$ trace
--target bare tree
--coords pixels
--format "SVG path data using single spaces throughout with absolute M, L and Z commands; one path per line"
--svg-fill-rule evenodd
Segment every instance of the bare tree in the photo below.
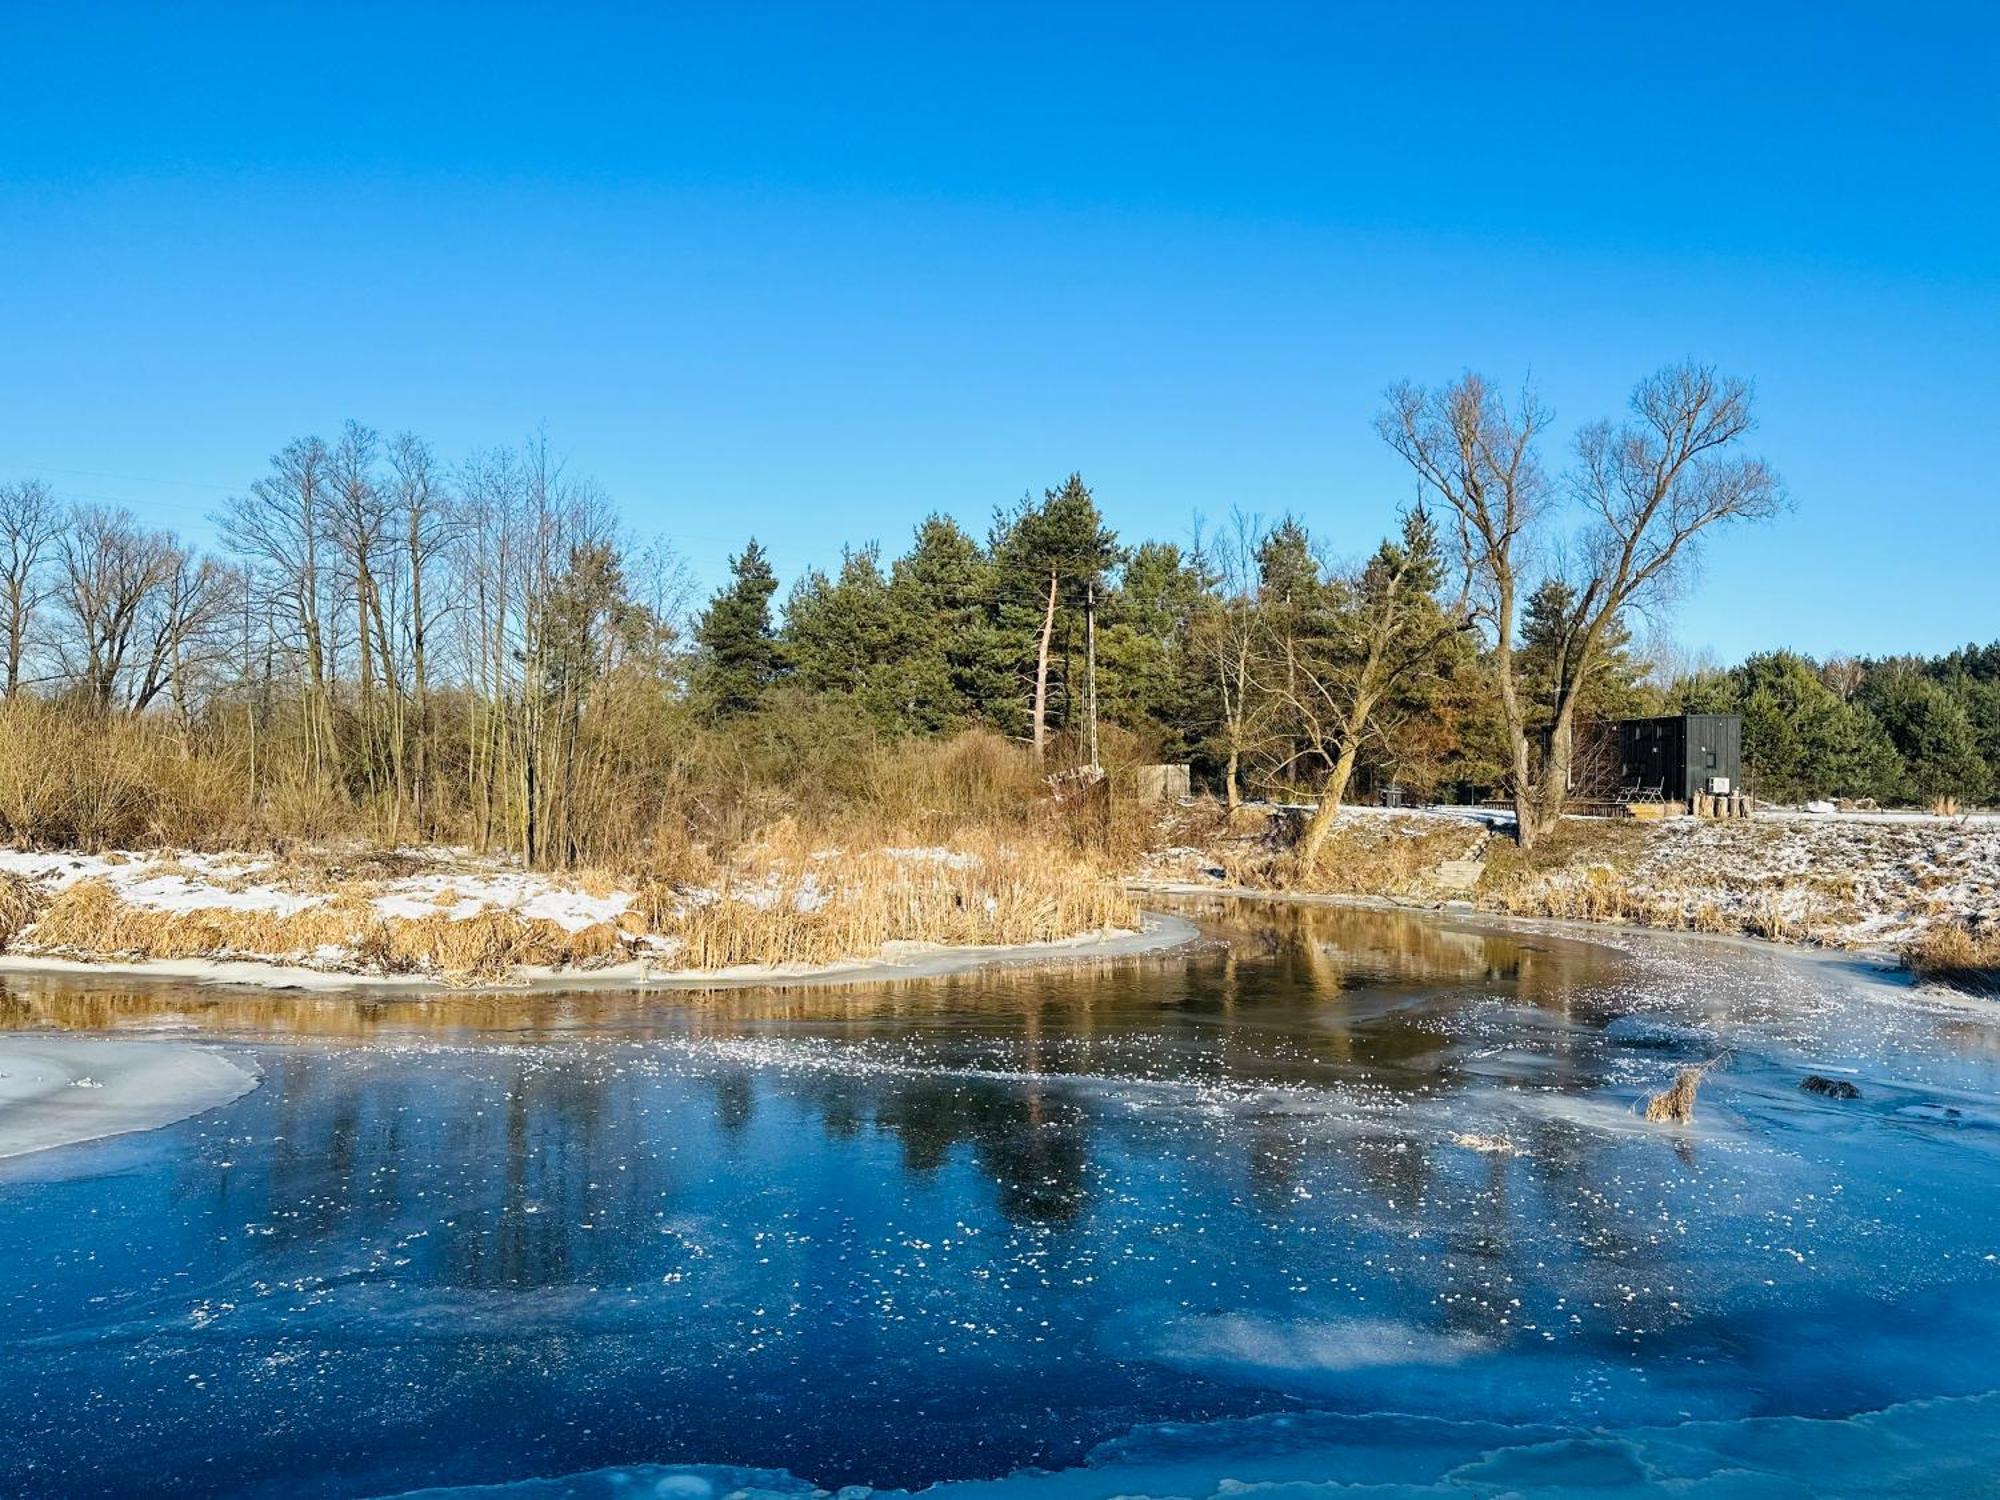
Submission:
M 10 698 L 20 689 L 33 623 L 48 591 L 46 562 L 63 523 L 64 511 L 44 482 L 26 480 L 0 487 L 0 653 L 5 655 L 0 667 L 0 691 Z
M 1211 574 L 1214 586 L 1193 626 L 1192 639 L 1217 687 L 1225 804 L 1232 811 L 1240 805 L 1244 760 L 1257 744 L 1263 699 L 1252 667 L 1261 639 L 1258 557 L 1268 531 L 1260 520 L 1237 508 L 1211 540 L 1197 532 L 1193 550 L 1196 570 Z
M 1434 595 L 1442 576 L 1436 534 L 1427 512 L 1417 506 L 1406 517 L 1399 541 L 1385 541 L 1364 568 L 1323 578 L 1319 594 L 1325 602 L 1305 627 L 1269 635 L 1252 668 L 1263 691 L 1280 703 L 1309 755 L 1328 768 L 1319 800 L 1299 842 L 1298 873 L 1310 876 L 1337 817 L 1360 756 L 1399 691 L 1414 677 L 1437 668 L 1441 648 L 1471 622 L 1445 613 Z
M 160 560 L 159 581 L 143 608 L 139 639 L 145 653 L 124 702 L 128 711 L 144 712 L 164 693 L 174 707 L 185 736 L 192 728 L 196 710 L 197 675 L 218 665 L 228 646 L 223 633 L 239 582 L 233 571 L 211 558 L 203 558 L 169 539 Z
M 375 431 L 349 419 L 330 455 L 331 501 L 328 526 L 354 624 L 356 710 L 360 733 L 360 770 L 371 793 L 380 793 L 385 773 L 394 778 L 397 768 L 384 766 L 387 730 L 382 700 L 394 692 L 393 658 L 384 603 L 383 575 L 392 564 L 389 501 L 374 472 L 380 439 Z
M 143 531 L 126 510 L 96 505 L 76 507 L 57 541 L 58 567 L 53 597 L 63 624 L 59 646 L 64 674 L 77 694 L 96 710 L 107 710 L 115 705 L 146 616 L 183 556 L 167 533 Z
M 1513 789 L 1521 843 L 1530 847 L 1561 818 L 1569 783 L 1580 689 L 1596 669 L 1614 621 L 1668 586 L 1708 528 L 1734 520 L 1767 518 L 1782 506 L 1782 487 L 1763 461 L 1729 451 L 1753 428 L 1750 387 L 1695 363 L 1669 366 L 1638 384 L 1625 424 L 1595 423 L 1581 431 L 1565 494 L 1582 514 L 1576 603 L 1564 625 L 1546 751 L 1537 759 L 1514 651 L 1524 555 L 1532 527 L 1543 521 L 1553 495 L 1536 462 L 1535 445 L 1550 418 L 1530 394 L 1510 409 L 1483 379 L 1471 374 L 1435 393 L 1404 385 L 1393 390 L 1378 428 L 1451 513 L 1469 595 L 1494 636 L 1493 666 L 1511 748 Z
M 1779 479 L 1762 459 L 1730 451 L 1754 426 L 1751 388 L 1746 381 L 1717 376 L 1713 368 L 1688 362 L 1664 368 L 1635 387 L 1625 424 L 1594 423 L 1579 434 L 1572 486 L 1586 517 L 1582 543 L 1591 571 L 1578 596 L 1555 688 L 1549 758 L 1536 811 L 1543 831 L 1560 816 L 1574 748 L 1578 693 L 1599 660 L 1608 635 L 1621 614 L 1673 585 L 1678 570 L 1690 561 L 1700 534 L 1721 523 L 1772 518 L 1784 504 Z
M 1527 706 L 1518 687 L 1514 655 L 1522 569 L 1529 531 L 1548 505 L 1548 485 L 1534 453 L 1537 440 L 1552 418 L 1527 391 L 1513 407 L 1481 376 L 1470 374 L 1436 392 L 1405 384 L 1391 388 L 1388 407 L 1377 419 L 1378 431 L 1415 470 L 1422 490 L 1437 494 L 1451 519 L 1465 600 L 1492 633 L 1494 677 L 1510 741 L 1513 787 L 1522 841 L 1532 843 L 1532 797 Z
M 395 731 L 399 784 L 406 775 L 409 798 L 418 820 L 424 820 L 430 799 L 430 715 L 431 639 L 442 612 L 440 591 L 431 585 L 455 534 L 456 520 L 450 497 L 427 444 L 413 434 L 403 433 L 392 440 L 389 451 L 393 502 L 399 518 L 403 599 L 402 646 L 407 658 L 410 687 L 407 710 L 399 710 Z
M 1820 677 L 1823 683 L 1844 701 L 1852 702 L 1860 691 L 1866 676 L 1866 666 L 1850 655 L 1841 654 L 1830 657 L 1820 668 Z
M 331 504 L 328 450 L 320 439 L 311 437 L 293 441 L 271 459 L 271 474 L 253 484 L 246 496 L 231 498 L 217 521 L 231 548 L 249 563 L 256 586 L 274 617 L 284 623 L 280 642 L 296 659 L 304 726 L 304 770 L 311 781 L 322 781 L 339 770 L 339 749 L 332 718 L 333 661 L 327 630 L 323 558 Z

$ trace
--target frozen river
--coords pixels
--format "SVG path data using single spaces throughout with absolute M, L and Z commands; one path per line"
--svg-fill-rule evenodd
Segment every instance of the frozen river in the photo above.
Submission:
M 2000 1494 L 2000 1174 L 2000 1029 L 1981 1006 L 1925 999 L 1850 965 L 1688 940 L 1523 934 L 1387 912 L 1189 905 L 1218 943 L 1186 956 L 860 987 L 669 996 L 611 992 L 392 1000 L 9 979 L 0 1024 L 211 1050 L 262 1076 L 257 1088 L 177 1123 L 0 1162 L 0 1494 L 348 1496 L 491 1484 L 532 1496 L 951 1486 L 961 1496 L 1215 1494 L 1229 1481 L 1371 1486 L 1370 1496 L 1609 1493 L 1655 1481 L 1685 1495 Z M 1645 1125 L 1636 1107 L 1682 1065 L 1724 1053 L 1688 1130 Z M 1856 1100 L 1803 1092 L 1808 1073 L 1852 1082 Z

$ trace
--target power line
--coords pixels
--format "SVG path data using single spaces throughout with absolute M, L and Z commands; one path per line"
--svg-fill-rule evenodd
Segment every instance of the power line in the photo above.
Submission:
M 15 460 L 0 461 L 0 469 L 15 469 L 44 474 L 57 474 L 130 483 L 154 484 L 225 492 L 234 486 L 206 482 L 122 474 L 60 467 Z

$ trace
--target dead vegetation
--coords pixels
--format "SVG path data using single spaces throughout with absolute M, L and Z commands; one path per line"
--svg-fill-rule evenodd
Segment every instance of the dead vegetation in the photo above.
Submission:
M 575 929 L 512 910 L 512 900 L 478 896 L 497 877 L 524 878 L 514 863 L 459 849 L 380 847 L 351 831 L 315 844 L 288 833 L 267 838 L 240 863 L 102 853 L 106 877 L 78 879 L 59 891 L 20 877 L 0 878 L 0 941 L 60 956 L 142 959 L 241 958 L 488 983 L 529 968 L 580 969 L 641 957 L 675 969 L 816 965 L 876 957 L 893 942 L 957 946 L 1042 943 L 1139 925 L 1139 912 L 1118 878 L 1136 858 L 1145 827 L 1120 776 L 1044 778 L 1018 745 L 977 730 L 942 741 L 874 741 L 824 766 L 817 780 L 794 768 L 787 781 L 758 774 L 733 789 L 690 787 L 682 814 L 654 820 L 618 859 L 507 887 L 626 898 L 617 917 Z M 63 738 L 57 755 L 21 753 L 19 739 L 0 732 L 0 830 L 25 846 L 53 841 L 88 849 L 113 841 L 157 845 L 190 807 L 158 779 L 178 773 L 133 750 L 152 730 L 134 720 L 108 723 L 120 772 L 102 785 L 87 747 Z M 196 895 L 173 900 L 125 895 L 128 863 L 135 879 L 180 878 Z M 47 727 L 60 738 L 78 719 L 51 711 Z M 40 715 L 42 705 L 0 705 L 0 714 Z M 215 814 L 215 829 L 242 833 L 245 822 Z M 184 849 L 213 848 L 221 839 L 174 839 Z M 202 901 L 201 888 L 252 899 Z M 400 909 L 377 906 L 384 893 L 400 894 Z M 316 822 L 294 808 L 290 829 Z M 411 913 L 412 899 L 436 910 Z
M 38 886 L 16 874 L 0 872 L 0 950 L 7 948 L 19 934 L 37 921 L 47 900 Z
M 675 965 L 698 969 L 758 965 L 822 964 L 878 954 L 893 941 L 958 946 L 1046 943 L 1086 933 L 1138 927 L 1139 913 L 1108 858 L 1083 856 L 1049 843 L 966 835 L 945 846 L 905 842 L 899 831 L 847 827 L 824 843 L 788 821 L 777 824 L 744 853 L 713 898 L 691 902 L 661 930 L 680 939 Z
M 600 868 L 510 889 L 577 892 L 601 901 L 623 897 L 617 916 L 572 929 L 480 894 L 504 868 L 487 861 L 456 871 L 448 853 L 289 849 L 275 859 L 219 875 L 167 858 L 132 867 L 134 879 L 177 878 L 258 901 L 129 899 L 119 888 L 126 867 L 76 881 L 47 898 L 35 883 L 15 877 L 0 885 L 0 935 L 21 933 L 24 946 L 61 956 L 139 959 L 240 958 L 475 982 L 500 981 L 524 968 L 581 970 L 640 957 L 672 969 L 819 965 L 878 957 L 891 943 L 970 946 L 1046 943 L 1140 924 L 1113 856 L 1076 848 L 1072 839 L 964 829 L 946 845 L 917 843 L 918 830 L 855 817 L 814 829 L 782 817 L 725 858 L 692 843 L 635 877 Z M 397 895 L 401 910 L 377 905 L 384 893 Z M 412 900 L 435 908 L 411 914 Z
M 1444 894 L 1436 873 L 1446 862 L 1482 859 L 1490 840 L 1485 827 L 1465 820 L 1385 818 L 1364 810 L 1348 810 L 1329 830 L 1311 872 L 1304 871 L 1296 849 L 1306 821 L 1298 808 L 1260 805 L 1227 809 L 1205 798 L 1185 808 L 1174 809 L 1160 837 L 1179 849 L 1199 852 L 1202 866 L 1222 869 L 1228 882 L 1255 889 L 1286 890 L 1378 897 L 1420 899 Z
M 1357 809 L 1343 815 L 1315 881 L 1297 883 L 1286 854 L 1297 818 L 1290 810 L 1248 806 L 1232 814 L 1198 803 L 1166 818 L 1148 870 L 1155 875 L 1265 889 L 1302 889 L 1427 904 L 1468 897 L 1478 908 L 1516 916 L 1607 923 L 1834 947 L 1902 947 L 1907 963 L 1929 978 L 2000 993 L 2000 934 L 1977 915 L 2000 906 L 2000 827 L 1889 824 L 1814 820 L 1652 822 L 1575 818 L 1558 825 L 1530 850 L 1470 817 Z M 1468 890 L 1450 878 L 1476 868 L 1478 881 Z
M 1670 1087 L 1649 1097 L 1646 1104 L 1645 1117 L 1648 1122 L 1684 1125 L 1692 1122 L 1698 1091 L 1708 1073 L 1720 1065 L 1726 1058 L 1718 1056 L 1703 1063 L 1681 1069 Z
M 141 717 L 92 715 L 23 694 L 0 701 L 0 842 L 24 846 L 99 849 L 120 845 L 219 848 L 241 841 L 248 833 L 238 771 L 228 760 L 193 756 L 165 723 Z
M 35 951 L 89 958 L 155 959 L 236 958 L 323 965 L 343 962 L 384 974 L 428 974 L 461 981 L 502 979 L 521 966 L 583 966 L 622 952 L 618 929 L 600 923 L 572 933 L 555 923 L 496 909 L 457 919 L 442 915 L 395 920 L 381 915 L 363 887 L 351 887 L 297 912 L 219 907 L 181 911 L 155 909 L 127 902 L 102 879 L 84 879 L 58 893 L 31 932 Z
M 503 980 L 521 969 L 585 969 L 644 955 L 674 969 L 730 968 L 744 965 L 811 966 L 879 956 L 893 942 L 960 946 L 1044 943 L 1140 923 L 1135 903 L 1101 866 L 1040 848 L 993 844 L 981 849 L 796 853 L 760 847 L 716 887 L 644 882 L 620 918 L 572 929 L 492 905 L 471 915 L 452 912 L 459 894 L 447 885 L 436 897 L 437 912 L 413 917 L 384 915 L 372 899 L 377 886 L 351 880 L 295 911 L 212 907 L 170 911 L 127 901 L 103 878 L 80 879 L 50 899 L 27 934 L 35 952 L 84 957 L 139 959 L 240 958 L 439 977 L 458 982 Z M 0 885 L 0 930 L 26 928 L 39 909 L 34 885 L 16 878 Z
M 1918 978 L 1986 995 L 2000 995 L 2000 924 L 1961 919 L 1936 922 L 1901 950 L 1903 962 Z

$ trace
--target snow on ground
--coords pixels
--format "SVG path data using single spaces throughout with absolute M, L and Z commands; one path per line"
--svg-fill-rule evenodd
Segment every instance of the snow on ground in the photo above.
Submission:
M 1856 947 L 1900 943 L 1939 921 L 1982 921 L 2000 915 L 2000 822 L 1851 815 L 1770 815 L 1743 822 L 1677 819 L 1650 829 L 1642 852 L 1627 874 L 1629 879 L 1664 896 L 1687 895 L 1714 901 L 1726 915 L 1741 916 L 1763 904 L 1823 940 Z
M 1521 914 L 1603 916 L 1711 931 L 1739 931 L 1853 948 L 1894 948 L 1939 923 L 2000 921 L 2000 816 L 1947 817 L 1910 813 L 1762 811 L 1749 820 L 1668 819 L 1660 822 L 1572 818 L 1564 830 L 1570 861 L 1464 887 L 1443 877 L 1456 872 L 1472 879 L 1512 834 L 1513 815 L 1491 808 L 1429 807 L 1405 809 L 1343 807 L 1339 822 L 1361 841 L 1327 857 L 1349 863 L 1328 873 L 1333 891 L 1431 902 L 1460 898 Z M 1148 854 L 1141 875 L 1161 880 L 1259 882 L 1259 871 L 1278 850 L 1260 831 L 1239 828 L 1202 846 L 1185 841 L 1190 830 L 1173 829 L 1177 842 Z M 1406 843 L 1422 851 L 1418 862 L 1369 867 L 1367 853 Z M 1418 842 L 1456 826 L 1466 837 Z
M 600 923 L 618 921 L 635 897 L 631 891 L 614 890 L 601 897 L 558 885 L 545 877 L 523 873 L 491 875 L 480 877 L 444 873 L 408 877 L 388 882 L 371 903 L 384 916 L 413 920 L 439 915 L 462 921 L 489 910 L 506 910 L 527 919 L 548 920 L 572 933 Z
M 0 874 L 27 881 L 44 903 L 88 880 L 103 885 L 125 911 L 169 918 L 269 917 L 277 921 L 322 912 L 329 920 L 283 930 L 260 922 L 235 924 L 194 953 L 163 952 L 166 943 L 42 939 L 38 933 L 47 911 L 7 939 L 2 967 L 62 970 L 78 963 L 231 982 L 311 985 L 322 975 L 400 983 L 458 972 L 444 967 L 450 933 L 435 927 L 493 914 L 551 926 L 581 940 L 576 957 L 552 966 L 521 959 L 506 968 L 531 982 L 587 970 L 596 976 L 672 982 L 689 976 L 678 969 L 660 973 L 686 945 L 680 936 L 649 930 L 661 918 L 654 901 L 681 918 L 724 901 L 765 912 L 816 913 L 886 866 L 907 868 L 918 881 L 963 886 L 963 874 L 987 867 L 983 855 L 944 847 L 889 847 L 814 851 L 806 869 L 761 860 L 640 900 L 640 892 L 596 879 L 531 872 L 466 849 L 306 850 L 276 859 L 179 851 L 80 853 L 0 849 Z M 405 924 L 428 923 L 416 959 L 404 958 L 378 976 L 370 909 L 399 933 Z M 701 971 L 737 978 L 815 973 L 811 964 Z M 892 942 L 878 955 L 860 955 L 835 967 L 880 960 L 900 969 L 909 961 Z M 1046 947 L 1116 938 L 1125 928 L 1060 937 Z M 990 915 L 1000 910 L 996 896 L 971 889 Z M 1014 950 L 988 943 L 976 950 L 1004 955 Z M 462 952 L 481 953 L 476 933 Z M 853 881 L 842 861 L 857 867 Z
M 128 905 L 147 910 L 184 914 L 199 911 L 267 912 L 284 917 L 331 903 L 336 893 L 326 889 L 293 890 L 274 877 L 261 882 L 255 878 L 273 871 L 272 861 L 240 855 L 212 855 L 167 851 L 148 853 L 120 851 L 97 855 L 0 849 L 0 872 L 19 875 L 54 893 L 85 879 L 99 879 Z M 460 867 L 372 882 L 371 904 L 385 917 L 413 920 L 441 915 L 461 921 L 491 910 L 549 921 L 572 933 L 622 917 L 635 895 L 618 889 L 597 897 L 544 875 L 496 870 L 470 860 L 460 851 L 412 851 L 410 858 Z
M 167 1125 L 234 1100 L 257 1086 L 254 1072 L 214 1050 L 176 1042 L 118 1040 L 77 1036 L 17 1034 L 0 1037 L 0 1158 Z

